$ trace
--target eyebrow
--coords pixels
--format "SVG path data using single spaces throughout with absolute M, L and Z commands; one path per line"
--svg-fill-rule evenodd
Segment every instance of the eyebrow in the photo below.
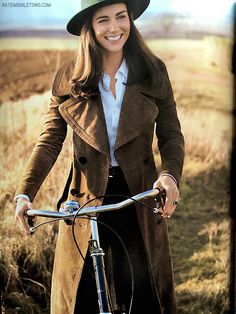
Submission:
M 125 10 L 121 11 L 117 13 L 116 12 L 116 16 L 118 16 L 124 13 L 128 13 L 126 12 L 128 11 Z M 108 18 L 108 16 L 100 16 L 96 18 L 96 20 L 104 18 Z

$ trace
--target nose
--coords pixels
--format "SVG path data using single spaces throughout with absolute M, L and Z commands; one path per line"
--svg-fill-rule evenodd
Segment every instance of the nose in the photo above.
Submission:
M 111 32 L 116 32 L 118 28 L 118 24 L 116 20 L 115 19 L 110 21 L 109 30 Z

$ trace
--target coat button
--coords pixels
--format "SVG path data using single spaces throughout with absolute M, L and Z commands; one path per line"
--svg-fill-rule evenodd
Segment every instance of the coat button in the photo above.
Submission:
M 70 192 L 71 195 L 75 197 L 79 197 L 77 198 L 83 197 L 85 193 L 81 193 L 76 189 L 71 189 Z
M 85 164 L 87 161 L 86 157 L 82 156 L 80 157 L 78 158 L 80 159 L 78 159 L 81 164 Z

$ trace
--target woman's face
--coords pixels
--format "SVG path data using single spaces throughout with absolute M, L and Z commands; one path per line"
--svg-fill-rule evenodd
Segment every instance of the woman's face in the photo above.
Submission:
M 117 3 L 119 4 L 114 4 L 102 7 L 96 11 L 93 17 L 92 21 L 92 25 L 97 41 L 106 51 L 111 53 L 116 52 L 121 52 L 129 36 L 130 32 L 130 23 L 129 16 L 127 10 L 126 4 L 122 3 Z

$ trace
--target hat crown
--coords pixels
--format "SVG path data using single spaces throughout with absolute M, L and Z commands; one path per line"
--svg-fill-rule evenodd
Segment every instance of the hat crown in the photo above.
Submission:
M 100 2 L 104 2 L 104 0 L 81 0 L 81 9 L 83 10 L 89 7 L 100 3 Z

